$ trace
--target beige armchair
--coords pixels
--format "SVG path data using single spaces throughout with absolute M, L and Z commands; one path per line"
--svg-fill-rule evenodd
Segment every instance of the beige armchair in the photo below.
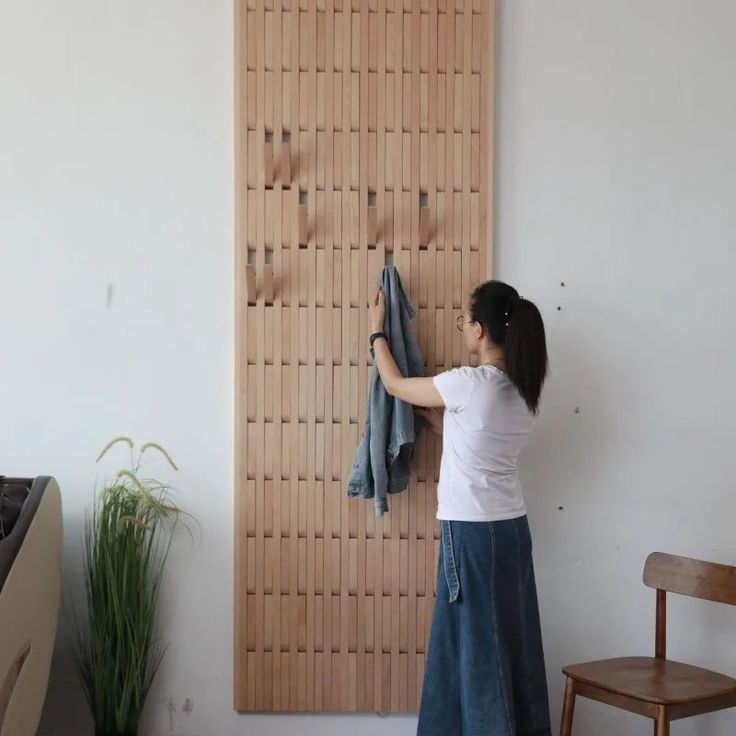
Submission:
M 60 599 L 62 538 L 60 487 L 53 478 L 39 477 L 32 479 L 0 478 L 0 494 L 4 501 L 5 514 L 0 515 L 0 736 L 31 736 L 37 729 L 45 697 L 56 631 Z

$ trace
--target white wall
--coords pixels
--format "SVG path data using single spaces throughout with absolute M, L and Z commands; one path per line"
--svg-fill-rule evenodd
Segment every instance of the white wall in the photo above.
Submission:
M 556 674 L 565 662 L 653 650 L 654 593 L 641 585 L 642 560 L 655 549 L 736 564 L 736 501 L 732 443 L 736 435 L 736 331 L 733 326 L 736 262 L 736 98 L 734 94 L 736 5 L 729 0 L 544 0 L 506 0 L 500 9 L 497 177 L 498 273 L 538 300 L 548 321 L 552 366 L 542 419 L 527 455 L 524 475 L 533 524 L 545 639 L 557 716 L 561 682 Z M 672 599 L 669 656 L 736 674 L 736 610 Z M 649 723 L 583 702 L 576 711 L 579 734 L 650 734 Z M 733 734 L 736 719 L 722 715 L 674 725 L 676 734 Z
M 736 334 L 731 321 L 736 285 L 736 47 L 732 42 L 736 6 L 728 0 L 505 0 L 500 3 L 497 157 L 497 272 L 539 303 L 547 320 L 553 371 L 536 437 L 526 456 L 524 474 L 533 526 L 555 725 L 559 714 L 561 664 L 593 657 L 652 651 L 653 595 L 639 583 L 643 558 L 654 548 L 736 563 L 736 522 L 730 442 L 736 435 Z M 164 609 L 171 648 L 148 709 L 146 734 L 193 736 L 304 734 L 412 734 L 414 718 L 238 716 L 231 711 L 233 309 L 232 2 L 156 0 L 36 2 L 0 0 L 0 352 L 0 473 L 55 474 L 65 493 L 67 582 L 77 585 L 80 524 L 96 478 L 105 474 L 92 463 L 102 443 L 119 432 L 163 442 L 180 462 L 180 501 L 201 521 L 201 539 L 193 550 L 184 543 L 175 551 Z M 672 602 L 670 655 L 736 674 L 736 612 L 689 601 Z M 58 658 L 42 735 L 82 734 L 73 677 L 62 657 Z M 649 723 L 583 702 L 577 710 L 578 731 L 605 735 L 651 733 Z M 678 734 L 731 734 L 736 719 L 718 715 L 678 726 Z

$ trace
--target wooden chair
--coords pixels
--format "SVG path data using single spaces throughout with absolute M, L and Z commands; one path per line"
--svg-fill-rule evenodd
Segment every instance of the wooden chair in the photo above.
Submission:
M 736 706 L 736 679 L 711 671 L 666 659 L 666 593 L 670 592 L 723 603 L 736 604 L 736 567 L 706 562 L 654 552 L 646 561 L 643 578 L 644 584 L 656 590 L 656 636 L 655 657 L 630 657 L 604 660 L 563 667 L 566 680 L 560 735 L 571 736 L 575 699 L 579 695 L 654 719 L 654 736 L 668 736 L 670 721 Z

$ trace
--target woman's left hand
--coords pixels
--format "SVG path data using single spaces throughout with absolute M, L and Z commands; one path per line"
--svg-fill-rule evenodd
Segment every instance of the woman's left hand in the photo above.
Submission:
M 369 309 L 371 333 L 380 332 L 384 330 L 385 310 L 385 298 L 383 290 L 379 289 L 369 303 Z

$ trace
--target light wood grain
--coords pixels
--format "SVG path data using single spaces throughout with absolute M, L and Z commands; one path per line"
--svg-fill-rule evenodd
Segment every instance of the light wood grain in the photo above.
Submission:
M 362 428 L 371 366 L 367 351 L 368 323 L 365 307 L 384 263 L 395 262 L 412 305 L 418 308 L 417 333 L 430 375 L 468 359 L 454 321 L 469 291 L 482 279 L 490 261 L 492 129 L 492 4 L 463 0 L 236 0 L 236 439 L 234 703 L 238 711 L 349 711 L 410 712 L 418 710 L 434 593 L 438 535 L 434 516 L 441 444 L 426 432 L 421 440 L 408 490 L 389 499 L 390 513 L 375 519 L 372 502 L 347 498 L 345 484 Z

